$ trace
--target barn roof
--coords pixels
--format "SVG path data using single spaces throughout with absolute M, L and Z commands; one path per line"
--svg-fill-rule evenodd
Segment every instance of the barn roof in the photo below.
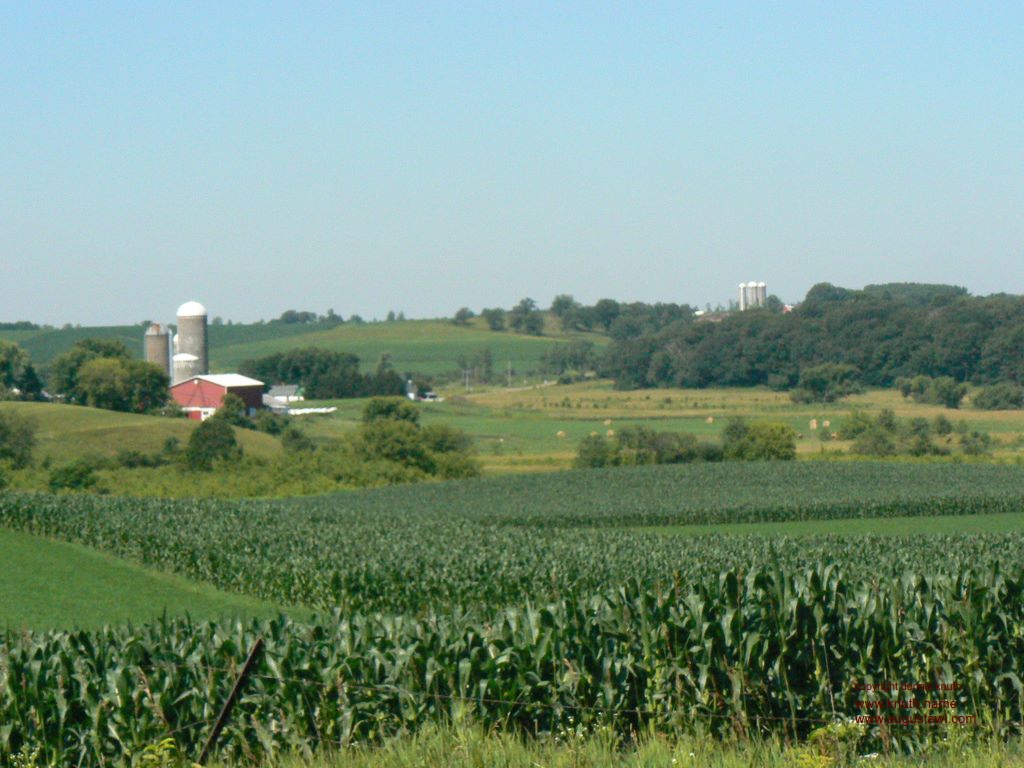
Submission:
M 258 386 L 262 387 L 264 382 L 235 373 L 227 374 L 209 374 L 194 376 L 173 386 L 179 386 L 195 379 L 200 379 L 225 388 Z

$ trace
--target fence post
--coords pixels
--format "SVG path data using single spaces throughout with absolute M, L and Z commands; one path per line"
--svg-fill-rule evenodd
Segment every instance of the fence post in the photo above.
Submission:
M 262 651 L 264 642 L 262 636 L 256 638 L 248 657 L 235 683 L 229 696 L 225 702 L 214 726 L 208 737 L 197 762 L 201 766 L 205 765 L 208 756 L 228 719 L 240 693 L 259 656 Z

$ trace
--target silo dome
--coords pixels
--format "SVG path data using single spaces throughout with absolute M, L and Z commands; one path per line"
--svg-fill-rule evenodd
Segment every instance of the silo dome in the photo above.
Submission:
M 177 317 L 207 317 L 207 310 L 203 305 L 195 301 L 188 301 L 179 307 L 176 314 Z
M 147 329 L 145 333 L 146 336 L 155 336 L 166 335 L 166 330 L 158 323 L 152 323 Z

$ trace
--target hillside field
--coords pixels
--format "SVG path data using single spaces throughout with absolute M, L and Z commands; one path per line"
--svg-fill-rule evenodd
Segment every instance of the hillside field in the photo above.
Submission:
M 49 461 L 56 464 L 67 463 L 76 459 L 90 457 L 112 457 L 122 450 L 132 450 L 147 453 L 160 452 L 168 438 L 177 438 L 183 446 L 199 422 L 181 418 L 171 418 L 118 412 L 81 406 L 44 403 L 0 402 L 0 411 L 7 409 L 26 415 L 37 425 L 35 458 L 37 464 Z M 270 436 L 250 430 L 235 429 L 236 437 L 247 455 L 270 458 L 279 454 L 280 443 Z
M 234 372 L 242 361 L 292 349 L 314 346 L 333 351 L 352 353 L 359 357 L 364 370 L 372 370 L 384 352 L 389 354 L 397 371 L 427 375 L 447 374 L 460 371 L 460 357 L 469 359 L 487 349 L 491 352 L 495 375 L 504 382 L 510 362 L 518 382 L 524 374 L 538 369 L 544 352 L 553 344 L 584 338 L 602 346 L 608 342 L 607 336 L 589 333 L 563 333 L 553 318 L 547 317 L 544 336 L 533 336 L 506 331 L 492 333 L 478 317 L 462 328 L 445 319 L 333 324 L 285 324 L 281 323 L 209 325 L 209 353 L 211 372 Z M 23 346 L 37 365 L 46 366 L 58 355 L 86 337 L 121 340 L 141 358 L 145 325 L 131 326 L 70 328 L 50 330 L 0 331 L 0 339 L 15 342 Z

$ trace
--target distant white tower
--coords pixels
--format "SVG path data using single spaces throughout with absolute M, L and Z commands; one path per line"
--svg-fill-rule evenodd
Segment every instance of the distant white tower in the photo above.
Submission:
M 755 307 L 764 307 L 767 295 L 765 282 L 750 281 L 747 283 L 739 283 L 739 308 L 742 311 Z

